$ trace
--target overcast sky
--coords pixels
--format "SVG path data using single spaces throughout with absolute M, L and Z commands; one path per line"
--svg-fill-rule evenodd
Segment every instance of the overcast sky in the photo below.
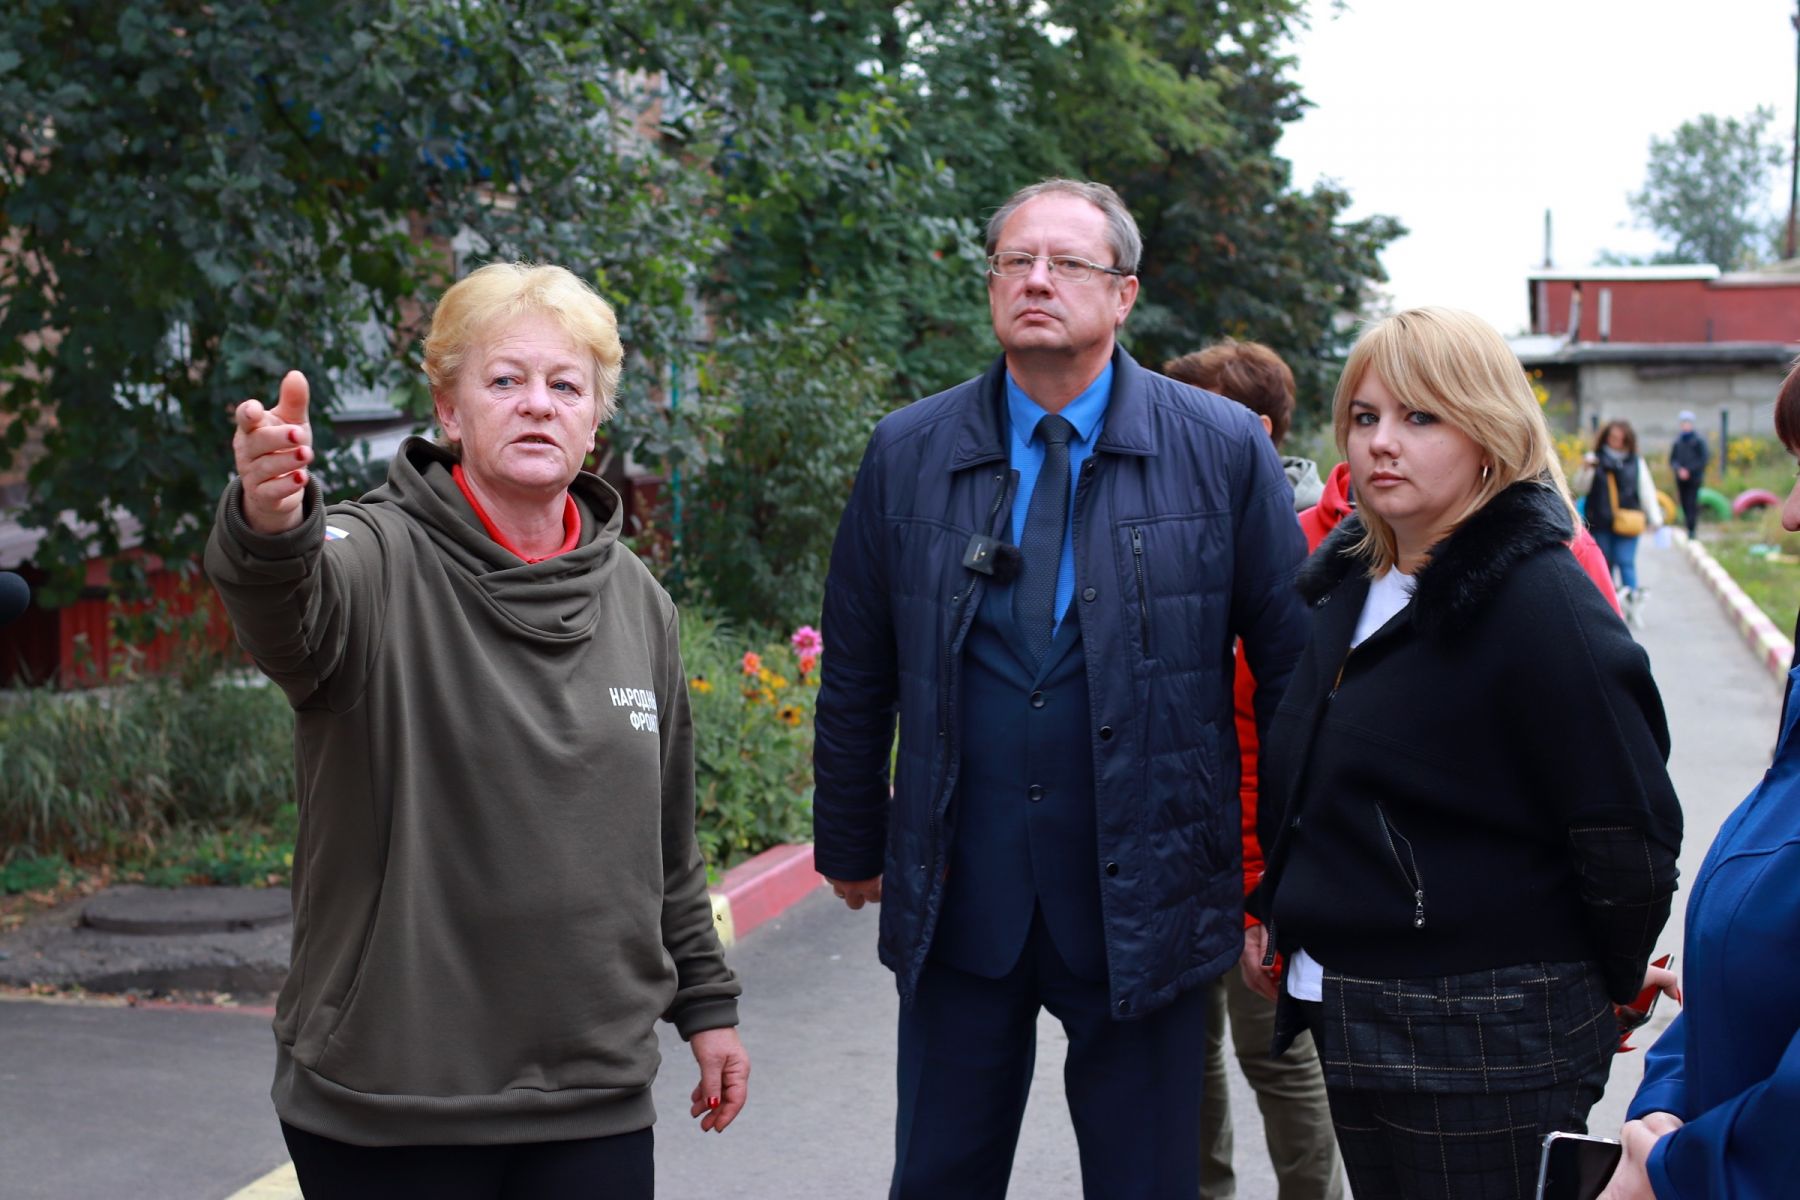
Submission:
M 1543 262 L 1543 211 L 1553 210 L 1553 256 L 1558 267 L 1590 266 L 1600 249 L 1647 254 L 1659 244 L 1651 232 L 1633 227 L 1624 197 L 1642 183 L 1649 140 L 1702 113 L 1743 116 L 1762 103 L 1776 109 L 1775 134 L 1785 147 L 1792 135 L 1796 85 L 1795 0 L 1521 0 L 1479 4 L 1456 0 L 1351 0 L 1337 11 L 1329 0 L 1311 0 L 1312 27 L 1296 40 L 1296 77 L 1314 108 L 1280 142 L 1300 187 L 1326 176 L 1340 182 L 1355 199 L 1351 217 L 1388 212 L 1412 230 L 1383 256 L 1396 306 L 1437 303 L 1472 309 L 1511 335 L 1527 323 L 1525 272 Z M 1785 170 L 1769 199 L 1785 214 L 1788 177 Z

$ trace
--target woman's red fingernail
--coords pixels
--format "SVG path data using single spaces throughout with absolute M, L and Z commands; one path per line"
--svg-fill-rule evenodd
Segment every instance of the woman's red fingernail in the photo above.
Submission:
M 288 437 L 291 443 L 297 444 L 300 441 L 297 429 L 290 427 L 288 430 Z
M 716 1109 L 719 1105 L 721 1100 L 717 1097 L 709 1097 L 707 1100 L 707 1105 L 708 1109 Z

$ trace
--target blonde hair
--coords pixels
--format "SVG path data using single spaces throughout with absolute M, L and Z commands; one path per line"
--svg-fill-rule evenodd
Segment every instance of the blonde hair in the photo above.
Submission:
M 614 309 L 581 279 L 562 267 L 517 262 L 486 264 L 449 288 L 439 300 L 424 345 L 424 369 L 435 398 L 451 388 L 471 346 L 491 327 L 526 312 L 543 313 L 555 319 L 575 343 L 593 359 L 597 422 L 603 422 L 614 413 L 623 355 Z
M 1547 423 L 1518 358 L 1495 329 L 1474 314 L 1448 308 L 1428 307 L 1404 311 L 1368 327 L 1354 345 L 1340 377 L 1333 401 L 1333 424 L 1338 449 L 1347 455 L 1353 395 L 1371 372 L 1401 404 L 1443 420 L 1476 442 L 1490 468 L 1465 509 L 1454 517 L 1454 529 L 1503 490 L 1524 480 L 1555 489 L 1574 525 L 1577 517 Z M 1349 552 L 1368 561 L 1371 574 L 1380 574 L 1395 564 L 1399 556 L 1393 529 L 1366 505 L 1358 507 L 1365 535 Z

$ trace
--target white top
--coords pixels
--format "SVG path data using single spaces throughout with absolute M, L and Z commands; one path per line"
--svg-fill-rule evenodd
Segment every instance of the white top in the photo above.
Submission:
M 1351 640 L 1351 649 L 1360 644 L 1409 604 L 1417 581 L 1412 577 L 1396 569 L 1391 569 L 1372 581 Z M 1322 1001 L 1323 966 L 1302 948 L 1297 951 L 1288 965 L 1285 977 L 1288 992 L 1298 1000 Z

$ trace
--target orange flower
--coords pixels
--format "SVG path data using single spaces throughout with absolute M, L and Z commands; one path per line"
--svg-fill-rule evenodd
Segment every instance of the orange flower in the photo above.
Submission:
M 803 715 L 797 706 L 783 706 L 777 713 L 778 719 L 791 727 L 798 726 L 802 721 Z
M 690 681 L 690 689 L 695 692 L 702 693 L 709 693 L 712 689 L 712 684 L 702 675 L 696 675 Z
M 762 662 L 760 656 L 753 651 L 747 651 L 743 656 L 741 665 L 743 674 L 747 676 L 756 677 L 762 670 Z
M 802 654 L 799 658 L 799 671 L 803 677 L 809 675 L 817 665 L 818 659 L 816 654 Z

